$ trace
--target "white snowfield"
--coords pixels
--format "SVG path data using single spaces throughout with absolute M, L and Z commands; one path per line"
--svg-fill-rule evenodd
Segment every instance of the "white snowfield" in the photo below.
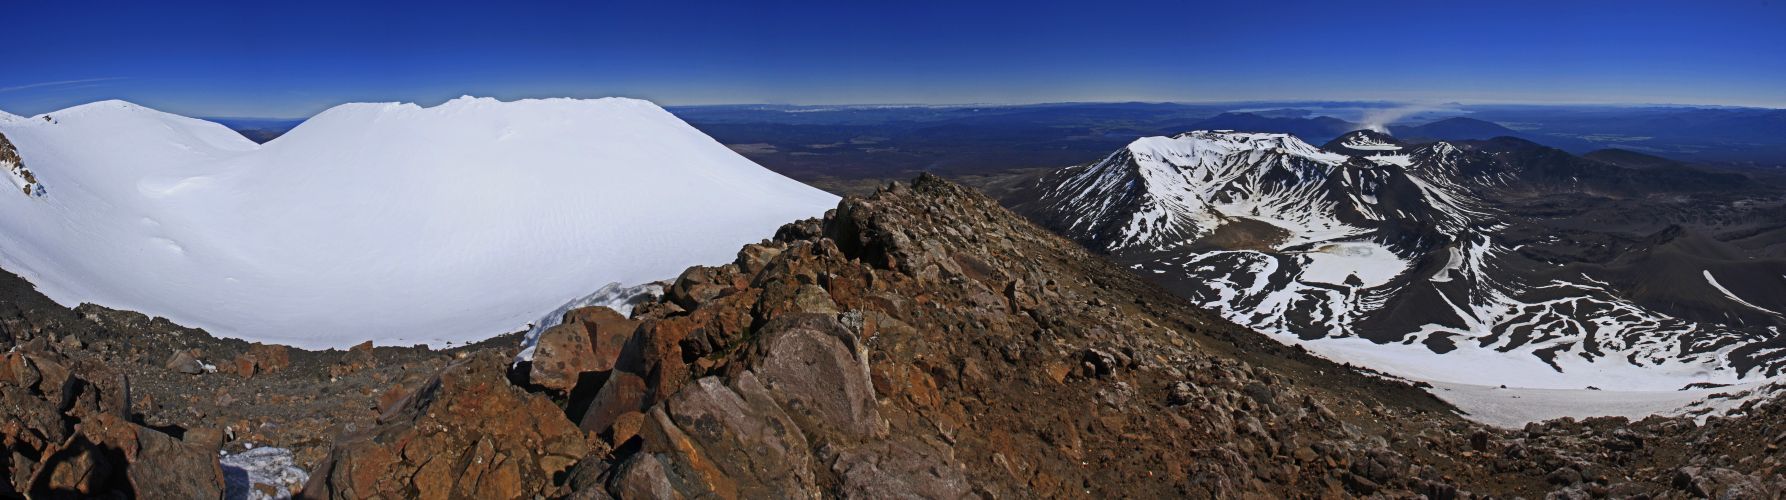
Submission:
M 1252 219 L 1289 231 L 1290 245 L 1353 236 L 1358 230 L 1334 218 L 1334 202 L 1321 198 L 1321 184 L 1307 179 L 1324 178 L 1347 160 L 1347 156 L 1323 151 L 1287 134 L 1194 131 L 1170 137 L 1143 137 L 1099 162 L 1081 168 L 1059 185 L 1050 187 L 1052 197 L 1064 200 L 1075 218 L 1067 232 L 1080 234 L 1113 217 L 1127 217 L 1120 236 L 1107 244 L 1109 252 L 1136 247 L 1162 247 L 1208 235 L 1218 227 L 1238 219 Z M 1117 199 L 1132 195 L 1143 201 L 1140 209 L 1134 209 L 1116 204 Z
M 688 265 L 729 262 L 741 245 L 768 237 L 782 223 L 823 214 L 838 198 L 774 173 L 745 159 L 652 103 L 627 99 L 501 101 L 464 97 L 431 108 L 408 104 L 347 104 L 325 111 L 274 141 L 260 146 L 219 124 L 163 113 L 121 101 L 98 102 L 29 118 L 0 115 L 0 132 L 12 142 L 43 188 L 43 197 L 0 191 L 0 266 L 27 278 L 49 297 L 67 306 L 85 302 L 161 316 L 223 336 L 312 348 L 343 347 L 367 340 L 387 345 L 462 343 L 523 329 L 541 316 L 610 282 L 641 283 L 675 276 Z
M 1713 385 L 1730 390 L 1775 382 L 1754 374 L 1743 376 L 1727 359 L 1747 334 L 1723 326 L 1671 317 L 1627 300 L 1615 288 L 1584 273 L 1579 280 L 1526 280 L 1515 274 L 1516 250 L 1490 236 L 1507 221 L 1478 191 L 1517 180 L 1515 171 L 1466 173 L 1469 159 L 1458 147 L 1442 142 L 1407 147 L 1356 134 L 1341 144 L 1359 152 L 1352 156 L 1322 150 L 1286 134 L 1193 131 L 1169 137 L 1144 137 L 1098 162 L 1063 169 L 1060 181 L 1048 187 L 1046 198 L 1071 234 L 1095 236 L 1112 253 L 1139 250 L 1132 268 L 1146 275 L 1173 275 L 1191 299 L 1231 320 L 1333 360 L 1364 366 L 1397 378 L 1434 384 L 1432 392 L 1487 423 L 1512 426 L 1547 418 L 1687 412 L 1687 406 L 1725 391 L 1682 388 Z M 1184 246 L 1240 222 L 1269 224 L 1287 234 L 1282 241 L 1263 243 L 1268 248 L 1198 249 Z M 1398 253 L 1379 229 L 1385 220 L 1433 225 L 1433 233 L 1420 235 L 1446 243 L 1429 255 L 1438 261 L 1422 266 L 1429 253 Z M 1396 312 L 1398 294 L 1423 292 L 1435 300 L 1418 313 L 1450 313 L 1452 321 L 1390 326 L 1366 323 L 1375 314 Z M 1726 290 L 1708 270 L 1704 279 L 1737 304 L 1767 311 Z M 1737 341 L 1704 344 L 1720 335 Z M 1453 347 L 1440 354 L 1429 342 Z

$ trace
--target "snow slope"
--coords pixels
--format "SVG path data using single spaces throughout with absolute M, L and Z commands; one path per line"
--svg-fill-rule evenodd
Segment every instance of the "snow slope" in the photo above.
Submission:
M 257 145 L 222 126 L 117 101 L 98 102 L 26 119 L 0 120 L 0 133 L 9 138 L 46 192 L 42 197 L 0 192 L 0 266 L 24 276 L 61 304 L 88 302 L 161 316 L 220 335 L 310 347 L 341 347 L 367 340 L 396 345 L 464 343 L 515 330 L 608 282 L 641 283 L 673 276 L 688 265 L 728 262 L 741 244 L 765 238 L 786 221 L 821 215 L 837 198 L 761 168 L 649 102 L 628 99 L 500 101 L 465 97 L 430 108 L 409 104 L 348 104 L 329 109 L 266 145 Z
M 1290 232 L 1296 242 L 1317 241 L 1354 234 L 1360 230 L 1337 219 L 1336 201 L 1322 197 L 1324 181 L 1343 182 L 1336 174 L 1348 157 L 1323 151 L 1286 134 L 1195 131 L 1171 137 L 1143 137 L 1097 163 L 1063 170 L 1064 178 L 1049 187 L 1044 199 L 1051 212 L 1060 215 L 1067 234 L 1097 234 L 1108 252 L 1139 247 L 1161 247 L 1201 237 L 1238 217 L 1262 221 Z
M 1168 137 L 1141 138 L 1097 162 L 1059 169 L 1039 181 L 1033 199 L 1016 204 L 1032 217 L 1228 319 L 1340 361 L 1367 366 L 1398 377 L 1427 382 L 1535 389 L 1670 392 L 1691 384 L 1748 384 L 1774 375 L 1786 362 L 1766 343 L 1780 334 L 1769 328 L 1701 322 L 1675 317 L 1627 298 L 1621 289 L 1577 270 L 1534 260 L 1503 241 L 1515 234 L 1542 234 L 1500 207 L 1500 189 L 1530 190 L 1555 176 L 1532 164 L 1443 142 L 1407 146 L 1386 135 L 1357 131 L 1317 148 L 1284 134 L 1195 131 Z M 1737 304 L 1754 305 L 1722 288 L 1708 270 L 1704 279 Z

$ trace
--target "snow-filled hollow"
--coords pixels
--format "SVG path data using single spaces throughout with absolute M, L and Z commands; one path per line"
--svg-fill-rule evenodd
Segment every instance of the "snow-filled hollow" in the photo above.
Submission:
M 521 330 L 543 315 L 610 282 L 639 283 L 671 278 L 690 265 L 730 262 L 741 245 L 769 237 L 782 223 L 822 215 L 838 198 L 755 165 L 652 103 L 625 98 L 502 101 L 466 97 L 428 108 L 412 104 L 347 104 L 327 110 L 270 143 L 258 145 L 221 125 L 109 100 L 24 119 L 0 120 L 0 126 L 48 194 L 40 197 L 0 193 L 0 265 L 27 278 L 49 297 L 66 306 L 87 302 L 159 316 L 222 336 L 315 348 L 344 347 L 368 340 L 383 345 L 450 345 Z
M 1306 260 L 1301 276 L 1301 280 L 1339 285 L 1345 285 L 1355 278 L 1361 283 L 1360 288 L 1370 288 L 1385 285 L 1409 268 L 1409 263 L 1395 254 L 1385 246 L 1369 242 L 1339 242 L 1323 245 L 1314 251 L 1302 253 Z

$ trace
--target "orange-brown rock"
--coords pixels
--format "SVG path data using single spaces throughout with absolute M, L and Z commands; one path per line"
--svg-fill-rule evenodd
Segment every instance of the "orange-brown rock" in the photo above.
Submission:
M 644 403 L 647 387 L 643 378 L 629 371 L 616 370 L 606 381 L 599 390 L 587 410 L 579 419 L 579 428 L 591 432 L 606 433 L 623 415 L 640 412 L 646 407 Z
M 391 414 L 381 417 L 379 425 L 366 433 L 339 441 L 305 488 L 306 496 L 318 498 L 420 497 L 427 498 L 528 498 L 554 490 L 553 478 L 591 451 L 578 430 L 550 400 L 510 384 L 505 371 L 507 359 L 498 353 L 486 351 L 449 365 L 414 392 Z
M 41 466 L 30 480 L 33 496 L 45 497 L 66 495 L 97 496 L 115 493 L 133 494 L 136 498 L 155 499 L 214 499 L 223 497 L 224 481 L 216 447 L 182 440 L 101 412 L 76 425 L 76 432 L 68 441 L 46 450 Z
M 569 393 L 585 374 L 611 371 L 622 350 L 638 325 L 637 321 L 631 320 L 606 307 L 585 307 L 566 312 L 562 323 L 542 331 L 536 344 L 529 375 L 530 382 L 562 393 Z
M 253 343 L 247 351 L 237 357 L 233 362 L 234 371 L 239 375 L 245 378 L 261 373 L 272 373 L 280 371 L 290 366 L 289 348 L 285 346 Z
M 595 371 L 596 360 L 588 332 L 581 323 L 567 321 L 543 330 L 537 339 L 529 369 L 529 381 L 536 385 L 567 394 L 577 383 L 582 374 Z

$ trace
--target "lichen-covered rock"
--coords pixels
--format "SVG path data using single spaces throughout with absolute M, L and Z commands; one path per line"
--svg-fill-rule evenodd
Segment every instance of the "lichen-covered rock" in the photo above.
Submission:
M 624 347 L 633 334 L 639 323 L 624 316 L 610 308 L 597 306 L 574 309 L 564 315 L 563 322 L 541 332 L 532 360 L 529 379 L 531 383 L 566 394 L 579 383 L 581 378 L 587 374 L 608 372 L 612 370 Z
M 758 344 L 761 358 L 755 371 L 771 396 L 810 433 L 835 441 L 851 442 L 884 437 L 889 429 L 876 408 L 876 400 L 866 358 L 856 337 L 833 317 L 816 314 L 795 314 L 778 318 L 762 328 L 762 339 Z
M 817 497 L 819 493 L 812 471 L 813 458 L 806 437 L 751 373 L 745 372 L 729 388 L 717 377 L 705 377 L 674 395 L 667 404 L 671 421 L 699 448 L 702 455 L 735 483 L 739 494 L 747 498 L 786 498 Z
M 540 332 L 530 366 L 529 381 L 536 385 L 561 392 L 569 392 L 577 383 L 580 376 L 584 373 L 596 371 L 597 362 L 588 329 L 578 322 L 568 321 L 571 314 L 567 313 L 567 321 Z

